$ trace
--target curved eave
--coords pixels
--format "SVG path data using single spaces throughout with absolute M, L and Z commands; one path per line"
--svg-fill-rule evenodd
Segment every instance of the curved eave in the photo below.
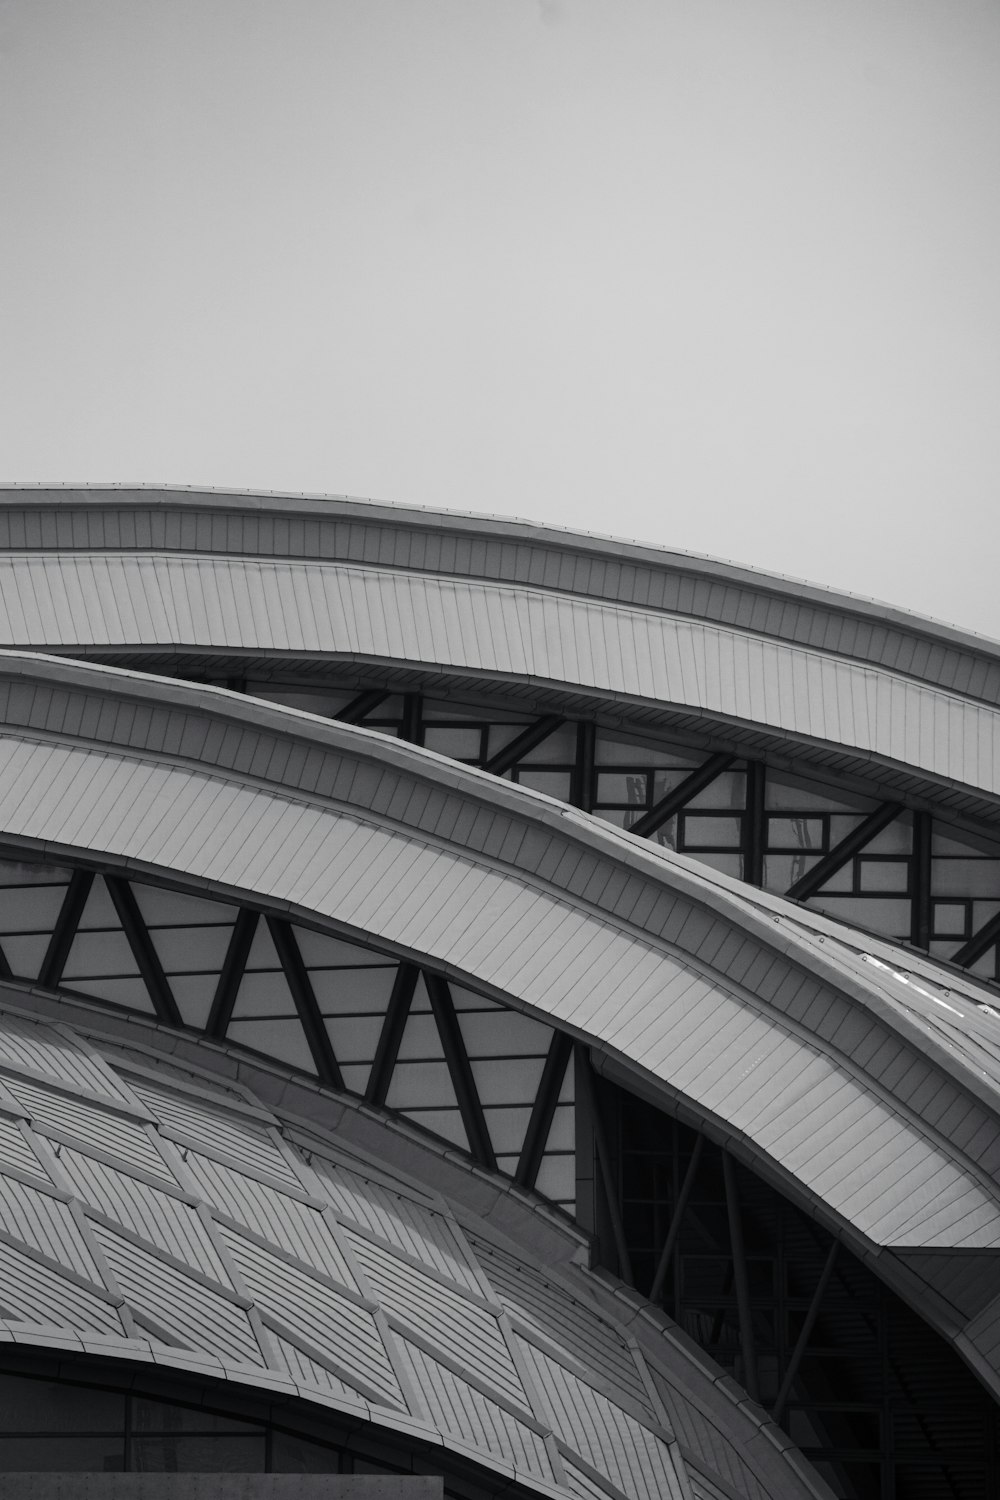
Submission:
M 154 553 L 79 553 L 0 556 L 0 645 L 120 658 L 210 652 L 259 654 L 278 662 L 306 658 L 368 663 L 383 669 L 448 674 L 617 705 L 746 741 L 805 750 L 923 793 L 928 799 L 996 817 L 1000 806 L 1000 709 L 906 675 L 741 629 L 651 609 L 576 597 L 548 589 L 346 563 Z
M 13 845 L 115 865 L 250 901 L 412 956 L 558 1025 L 641 1073 L 667 1104 L 685 1100 L 806 1203 L 876 1244 L 1000 1247 L 1000 1094 L 995 1084 L 917 1019 L 882 980 L 796 929 L 796 909 L 775 901 L 767 912 L 736 887 L 548 800 L 395 741 L 215 691 L 36 657 L 5 657 L 0 665 L 4 728 L 0 744 L 0 834 Z
M 533 585 L 601 600 L 674 611 L 877 664 L 962 693 L 1000 702 L 1000 647 L 996 642 L 883 604 L 712 559 L 516 521 L 406 508 L 332 497 L 323 499 L 160 487 L 23 487 L 0 491 L 0 547 L 14 551 L 41 547 L 49 550 L 163 548 L 237 555 L 349 560 Z

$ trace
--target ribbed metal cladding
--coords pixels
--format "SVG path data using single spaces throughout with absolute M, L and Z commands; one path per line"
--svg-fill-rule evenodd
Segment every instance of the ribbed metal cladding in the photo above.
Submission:
M 851 749 L 993 794 L 999 793 L 1000 736 L 994 707 L 883 668 L 698 620 L 478 580 L 450 579 L 341 565 L 202 558 L 111 556 L 90 558 L 75 554 L 66 558 L 0 558 L 0 645 L 52 650 L 188 647 L 415 663 L 566 686 L 689 709 Z
M 229 1087 L 158 1053 L 30 1020 L 41 1057 L 58 1058 L 58 1074 L 34 1071 L 20 1135 L 35 1161 L 38 1187 L 29 1187 L 0 1155 L 0 1330 L 25 1344 L 127 1360 L 137 1358 L 272 1392 L 427 1443 L 447 1475 L 449 1450 L 481 1467 L 485 1477 L 544 1493 L 644 1500 L 690 1495 L 687 1459 L 650 1397 L 656 1379 L 671 1379 L 678 1414 L 693 1432 L 699 1409 L 717 1409 L 720 1450 L 712 1474 L 735 1473 L 776 1500 L 821 1500 L 822 1487 L 794 1470 L 771 1440 L 759 1460 L 739 1455 L 767 1424 L 668 1338 L 641 1355 L 625 1322 L 641 1314 L 640 1304 L 602 1310 L 602 1286 L 571 1262 L 578 1239 L 564 1228 L 559 1266 L 539 1276 L 523 1253 L 532 1288 L 528 1302 L 507 1297 L 519 1261 L 509 1237 L 498 1243 L 488 1223 L 441 1198 L 370 1152 L 378 1139 L 393 1153 L 392 1132 L 376 1137 L 369 1122 L 363 1160 L 317 1126 L 273 1112 L 243 1084 Z M 96 1064 L 125 1098 L 144 1101 L 149 1142 L 161 1158 L 163 1178 L 153 1175 L 123 1151 L 114 1108 L 87 1088 Z M 289 1173 L 282 1184 L 258 1171 L 261 1138 L 273 1138 Z M 46 1099 L 71 1101 L 64 1138 L 54 1143 L 45 1133 Z M 213 1122 L 196 1152 L 180 1143 L 178 1123 Z M 26 1018 L 0 1006 L 0 1034 L 17 1035 Z M 5 1064 L 4 1080 L 17 1088 L 27 1077 L 27 1062 Z M 567 1307 L 573 1327 L 558 1337 Z
M 994 644 L 888 606 L 711 559 L 520 522 L 451 513 L 436 513 L 345 499 L 163 489 L 34 488 L 0 490 L 0 546 L 16 553 L 50 551 L 54 553 L 164 551 L 235 557 L 345 561 L 457 577 L 477 577 L 707 619 L 881 665 L 995 702 L 1000 694 L 1000 669 Z

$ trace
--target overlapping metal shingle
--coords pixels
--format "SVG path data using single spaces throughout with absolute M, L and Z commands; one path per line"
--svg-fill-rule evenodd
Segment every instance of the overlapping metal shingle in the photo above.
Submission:
M 142 1097 L 152 1113 L 151 1142 L 163 1131 L 163 1174 L 177 1173 L 170 1187 L 123 1154 L 111 1111 L 80 1091 L 51 1167 L 57 1180 L 47 1192 L 28 1186 L 0 1155 L 0 1315 L 25 1343 L 56 1329 L 84 1346 L 97 1334 L 103 1351 L 126 1357 L 145 1343 L 157 1360 L 245 1381 L 285 1381 L 307 1399 L 340 1406 L 392 1427 L 395 1413 L 406 1429 L 545 1491 L 644 1500 L 688 1495 L 685 1460 L 672 1432 L 652 1410 L 625 1332 L 576 1295 L 532 1274 L 530 1296 L 513 1293 L 517 1262 L 479 1227 L 471 1240 L 443 1210 L 430 1210 L 390 1169 L 362 1168 L 328 1144 L 309 1163 L 288 1137 L 281 1148 L 303 1184 L 268 1185 L 256 1171 L 260 1141 L 246 1121 L 273 1118 L 268 1110 L 189 1087 L 134 1074 L 112 1051 L 99 1061 L 127 1097 Z M 94 1051 L 65 1030 L 57 1078 L 36 1082 L 18 1138 L 31 1148 L 34 1117 L 46 1116 L 45 1099 L 68 1099 L 74 1067 L 88 1078 Z M 247 1152 L 244 1171 L 175 1147 L 178 1123 L 200 1112 L 212 1119 L 229 1152 Z M 789 1498 L 810 1493 L 781 1464 L 776 1451 L 769 1475 L 731 1454 L 727 1471 L 764 1485 Z M 718 1392 L 693 1366 L 685 1377 L 718 1401 Z M 565 1319 L 571 1308 L 565 1351 L 548 1337 Z M 675 1393 L 676 1412 L 686 1415 L 691 1400 Z M 514 1313 L 518 1331 L 504 1319 L 501 1298 Z M 732 1404 L 734 1422 L 748 1421 Z

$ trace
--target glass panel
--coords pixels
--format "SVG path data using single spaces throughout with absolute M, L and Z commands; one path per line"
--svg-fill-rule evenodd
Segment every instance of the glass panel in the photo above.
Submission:
M 15 976 L 33 979 L 37 977 L 50 940 L 49 935 L 27 936 L 14 937 L 5 935 L 2 940 L 2 948 L 12 971 Z
M 854 877 L 854 860 L 848 860 L 823 883 L 821 890 L 828 893 L 840 892 L 849 893 L 853 891 Z
M 575 1157 L 571 1155 L 545 1155 L 542 1160 L 536 1180 L 535 1189 L 543 1196 L 561 1204 L 572 1204 L 575 1197 Z
M 984 859 L 964 859 L 949 858 L 932 860 L 931 889 L 937 895 L 962 895 L 988 897 L 1000 895 L 1000 861 Z
M 452 1143 L 464 1151 L 469 1151 L 467 1135 L 458 1110 L 435 1109 L 422 1111 L 418 1110 L 407 1111 L 407 1115 L 415 1123 Z
M 232 924 L 239 909 L 232 905 L 174 891 L 133 882 L 132 889 L 141 913 L 148 926 L 192 926 L 204 924 Z
M 456 759 L 479 760 L 481 751 L 481 731 L 478 727 L 425 727 L 423 738 L 424 747 L 443 755 Z
M 321 1012 L 326 1015 L 364 1011 L 381 1014 L 386 1010 L 398 968 L 370 967 L 362 969 L 310 970 L 310 977 Z
M 663 848 L 676 850 L 678 834 L 678 819 L 675 815 L 659 826 L 650 836 L 650 841 Z
M 12 1473 L 23 1472 L 118 1472 L 124 1468 L 124 1436 L 104 1437 L 85 1436 L 65 1437 L 48 1434 L 44 1436 L 15 1438 L 7 1437 L 0 1438 L 0 1472 Z
M 156 1012 L 142 979 L 137 976 L 132 978 L 75 979 L 71 981 L 66 980 L 67 987 L 102 1000 L 108 1003 L 151 1014 Z
M 537 1095 L 544 1066 L 544 1057 L 496 1060 L 472 1060 L 470 1065 L 481 1102 L 484 1106 L 489 1105 L 532 1103 Z
M 247 970 L 278 970 L 282 967 L 265 919 L 261 918 L 257 923 L 246 964 Z
M 443 1057 L 443 1051 L 436 1023 L 431 1014 L 411 1014 L 406 1023 L 398 1054 L 399 1060 L 436 1059 Z
M 203 1030 L 207 1024 L 218 980 L 215 975 L 199 975 L 197 976 L 170 976 L 170 987 L 184 1023 L 189 1026 Z
M 366 1016 L 362 1017 L 340 1017 L 326 1020 L 325 1024 L 335 1055 L 340 1063 L 371 1062 L 374 1058 L 383 1025 L 383 1016 Z
M 692 799 L 686 806 L 692 808 L 700 809 L 719 808 L 742 808 L 745 804 L 746 777 L 744 772 L 728 771 L 720 774 Z
M 516 1011 L 499 1009 L 483 1013 L 463 1014 L 460 1019 L 460 1028 L 470 1057 L 495 1057 L 517 1055 L 545 1054 L 552 1036 L 552 1027 Z
M 66 885 L 72 872 L 67 868 L 49 864 L 12 860 L 0 860 L 0 886 L 56 883 Z
M 547 764 L 574 764 L 576 760 L 577 746 L 577 734 L 575 725 L 564 725 L 549 735 L 537 746 L 522 757 L 519 763 L 536 765 Z
M 648 776 L 642 773 L 603 772 L 597 776 L 597 799 L 598 803 L 625 804 L 630 806 L 645 805 L 647 801 L 648 785 Z
M 272 1433 L 271 1456 L 271 1473 L 340 1473 L 340 1456 L 336 1449 L 328 1448 L 296 1436 L 278 1431 Z
M 521 768 L 518 772 L 518 783 L 523 786 L 542 793 L 561 801 L 568 801 L 570 797 L 571 772 L 555 772 L 537 771 Z
M 223 1414 L 142 1397 L 134 1397 L 132 1409 L 132 1425 L 134 1430 L 142 1432 L 215 1434 L 244 1433 L 262 1433 L 264 1429 L 261 1424 L 239 1420 Z
M 0 933 L 42 931 L 51 932 L 63 903 L 65 892 L 65 886 L 30 886 L 25 888 L 7 887 L 0 890 Z
M 458 1011 L 463 1010 L 506 1010 L 498 1002 L 479 995 L 461 986 L 451 983 L 450 991 L 454 1008 Z
M 247 1047 L 310 1073 L 315 1073 L 315 1063 L 298 1019 L 263 1019 L 250 1021 L 235 1020 L 230 1022 L 226 1035 L 228 1041 Z
M 570 1105 L 561 1103 L 555 1110 L 549 1136 L 546 1142 L 546 1152 L 559 1151 L 573 1151 L 575 1144 L 575 1121 L 574 1112 Z
M 824 829 L 823 820 L 815 818 L 789 818 L 772 816 L 768 820 L 768 833 L 769 847 L 775 849 L 799 848 L 812 849 L 823 849 Z
M 595 740 L 595 762 L 598 766 L 609 765 L 667 766 L 692 770 L 701 763 L 703 757 L 696 752 L 682 747 L 665 748 L 636 738 L 613 735 L 598 729 Z
M 219 973 L 223 964 L 231 935 L 230 927 L 199 926 L 197 927 L 152 929 L 150 933 L 151 941 L 166 974 L 197 971 Z
M 874 800 L 844 792 L 839 788 L 829 788 L 823 784 L 773 771 L 769 768 L 766 773 L 765 788 L 765 808 L 770 809 L 786 809 L 805 812 L 836 809 L 843 810 L 851 809 L 863 813 L 873 810 L 876 804 Z
M 515 1157 L 520 1153 L 531 1114 L 531 1106 L 516 1108 L 483 1108 L 491 1140 L 495 1153 L 512 1153 Z
M 523 731 L 525 727 L 525 722 L 508 725 L 495 725 L 491 724 L 488 728 L 487 743 L 487 757 L 492 757 L 511 744 Z
M 937 901 L 933 905 L 934 934 L 938 937 L 965 937 L 967 933 L 968 908 L 962 903 L 949 903 Z
M 787 891 L 812 868 L 819 863 L 822 856 L 800 853 L 793 855 L 782 855 L 770 854 L 765 856 L 763 875 L 765 889 L 781 894 Z
M 63 975 L 65 981 L 70 982 L 74 977 L 100 975 L 133 975 L 139 972 L 127 939 L 120 929 L 116 931 L 79 933 L 72 944 Z
M 912 814 L 902 813 L 863 848 L 865 853 L 892 854 L 910 854 L 912 846 Z
M 683 771 L 655 771 L 653 775 L 652 800 L 654 804 L 660 802 L 668 795 L 674 792 L 687 778 L 690 773 Z
M 169 1434 L 134 1437 L 130 1446 L 132 1468 L 144 1472 L 181 1472 L 196 1473 L 213 1472 L 238 1474 L 263 1472 L 265 1464 L 265 1436 L 261 1435 L 215 1435 Z
M 336 938 L 295 925 L 293 929 L 303 961 L 309 967 L 334 967 L 339 966 L 354 967 L 372 964 L 383 964 L 395 962 L 389 956 L 345 939 Z
M 859 886 L 862 891 L 885 892 L 906 892 L 909 881 L 909 864 L 907 860 L 889 861 L 878 861 L 861 858 L 858 862 Z
M 122 1394 L 90 1387 L 56 1383 L 6 1373 L 0 1375 L 0 1431 L 110 1432 L 124 1429 L 125 1408 Z
M 295 1004 L 283 974 L 277 973 L 244 974 L 241 980 L 233 1012 L 235 1017 L 268 1016 L 288 1016 L 297 1014 Z
M 708 817 L 685 814 L 683 821 L 683 848 L 686 850 L 692 847 L 702 846 L 727 848 L 739 846 L 741 837 L 741 822 L 739 818 L 722 816 Z
M 386 1101 L 389 1108 L 401 1110 L 420 1108 L 431 1109 L 449 1103 L 456 1103 L 453 1086 L 446 1063 L 442 1061 L 398 1062 L 394 1070 Z
M 98 875 L 94 879 L 80 918 L 79 931 L 120 927 L 120 920 L 103 878 Z

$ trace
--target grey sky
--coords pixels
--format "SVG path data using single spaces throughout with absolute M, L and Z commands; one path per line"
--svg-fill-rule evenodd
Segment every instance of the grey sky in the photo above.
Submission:
M 159 482 L 364 495 L 401 502 L 518 515 L 706 552 L 878 596 L 1000 637 L 996 579 L 1000 518 L 1000 5 L 992 0 L 66 0 L 0 0 L 0 476 L 8 481 Z

